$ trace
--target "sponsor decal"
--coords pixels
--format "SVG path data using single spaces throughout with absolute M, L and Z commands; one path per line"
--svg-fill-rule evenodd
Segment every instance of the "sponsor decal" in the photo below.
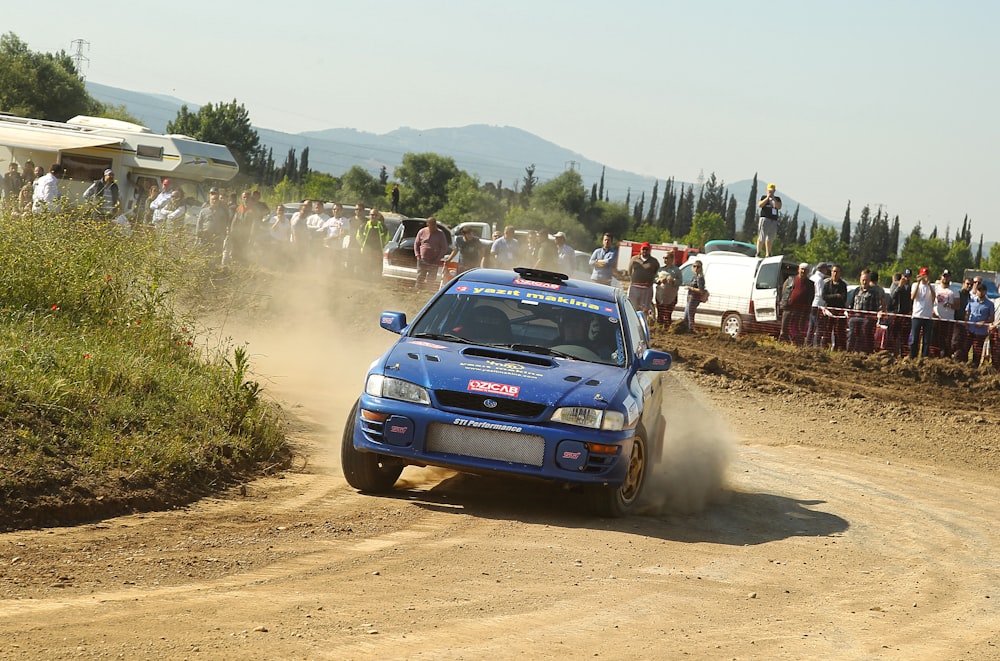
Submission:
M 578 452 L 568 451 L 564 451 L 562 454 L 562 458 L 567 459 L 573 460 L 577 460 L 581 457 L 582 453 L 577 451 Z
M 408 427 L 399 425 L 393 425 L 389 428 L 391 433 L 402 434 L 408 432 Z
M 604 309 L 610 314 L 615 311 L 615 307 L 607 307 L 606 303 L 599 303 L 590 299 L 583 298 L 533 289 L 522 290 L 514 287 L 482 286 L 475 286 L 461 285 L 454 288 L 451 292 L 468 294 L 494 296 L 517 299 L 532 302 L 544 302 L 566 307 L 597 311 Z M 554 288 L 547 283 L 525 282 L 535 287 L 549 289 Z
M 561 285 L 554 283 L 540 282 L 525 280 L 518 278 L 513 281 L 513 284 L 518 285 L 530 286 L 540 288 L 552 290 L 560 290 Z
M 389 324 L 393 321 L 391 317 L 382 317 L 380 321 L 383 324 Z
M 478 362 L 463 362 L 458 365 L 463 368 L 469 371 L 489 373 L 500 377 L 504 376 L 531 379 L 539 379 L 545 374 L 530 370 L 524 364 L 501 361 L 486 360 Z
M 445 349 L 445 346 L 422 340 L 414 340 L 410 342 L 411 344 L 434 349 Z
M 463 418 L 455 418 L 452 424 L 458 426 L 483 429 L 519 433 L 523 432 L 523 427 L 519 426 L 496 423 L 487 422 Z
M 472 379 L 468 382 L 467 391 L 494 394 L 515 398 L 519 397 L 520 386 L 492 382 Z

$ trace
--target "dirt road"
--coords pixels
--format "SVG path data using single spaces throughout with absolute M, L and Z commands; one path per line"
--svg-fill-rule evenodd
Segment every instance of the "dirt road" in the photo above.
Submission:
M 0 535 L 0 658 L 186 658 L 477 659 L 481 658 L 940 659 L 1000 659 L 1000 579 L 996 418 L 965 410 L 943 418 L 940 409 L 906 408 L 903 414 L 858 415 L 865 405 L 845 384 L 870 384 L 847 367 L 838 370 L 839 397 L 795 383 L 796 358 L 782 361 L 783 376 L 769 375 L 776 350 L 699 338 L 657 336 L 682 358 L 670 379 L 668 462 L 650 489 L 643 514 L 620 520 L 590 518 L 575 494 L 542 485 L 463 476 L 444 471 L 407 469 L 394 497 L 360 496 L 343 482 L 336 460 L 342 425 L 368 363 L 392 338 L 371 315 L 362 322 L 320 321 L 222 329 L 247 340 L 269 391 L 295 416 L 296 467 L 280 477 L 264 478 L 180 510 L 123 517 L 78 527 L 17 532 Z M 952 423 L 966 450 L 939 456 L 950 433 L 941 424 Z M 381 305 L 354 301 L 356 311 Z

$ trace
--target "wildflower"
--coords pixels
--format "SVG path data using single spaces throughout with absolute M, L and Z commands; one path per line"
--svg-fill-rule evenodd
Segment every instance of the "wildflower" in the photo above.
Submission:
M 92 355 L 88 352 L 83 354 L 83 358 L 85 359 L 89 359 L 91 356 Z
M 53 311 L 57 311 L 59 308 L 57 304 L 53 304 L 51 307 L 52 312 Z
M 193 346 L 193 342 L 189 340 L 186 343 L 187 346 Z

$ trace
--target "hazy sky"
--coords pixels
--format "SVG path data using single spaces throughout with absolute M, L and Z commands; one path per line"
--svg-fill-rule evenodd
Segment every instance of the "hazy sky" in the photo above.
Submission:
M 255 126 L 291 132 L 344 127 L 383 134 L 399 127 L 432 128 L 485 124 L 517 127 L 606 165 L 664 179 L 696 181 L 701 172 L 732 182 L 758 175 L 830 219 L 839 222 L 850 199 L 854 221 L 865 203 L 899 216 L 905 231 L 920 221 L 926 236 L 934 226 L 953 235 L 968 213 L 976 240 L 1000 241 L 1000 219 L 993 196 L 999 154 L 1000 3 L 983 0 L 887 0 L 789 1 L 551 0 L 484 2 L 473 0 L 218 2 L 175 0 L 138 10 L 136 3 L 108 0 L 95 4 L 53 0 L 44 9 L 21 1 L 3 9 L 3 32 L 13 32 L 36 51 L 73 51 L 72 40 L 86 39 L 84 75 L 94 83 L 174 96 L 193 104 L 236 100 L 245 105 Z M 587 186 L 600 176 L 582 172 Z

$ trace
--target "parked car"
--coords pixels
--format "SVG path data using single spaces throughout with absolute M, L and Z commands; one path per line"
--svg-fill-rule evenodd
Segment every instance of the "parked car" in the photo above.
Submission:
M 427 225 L 426 219 L 418 218 L 404 218 L 400 222 L 388 243 L 383 250 L 383 266 L 382 273 L 383 277 L 411 281 L 416 281 L 417 263 L 414 248 L 416 236 L 419 230 Z M 445 232 L 448 246 L 445 256 L 450 252 L 453 245 L 453 237 L 451 229 L 439 222 L 437 226 Z
M 785 256 L 759 258 L 733 252 L 718 251 L 692 257 L 680 267 L 680 288 L 673 318 L 680 321 L 684 318 L 688 292 L 686 285 L 691 285 L 694 276 L 692 266 L 695 261 L 702 262 L 709 299 L 699 305 L 695 317 L 695 326 L 708 326 L 720 329 L 734 337 L 747 332 L 777 334 L 780 328 L 778 312 L 779 290 L 786 278 L 797 273 L 798 264 Z
M 378 493 L 390 491 L 406 465 L 439 466 L 466 472 L 536 478 L 583 489 L 596 514 L 618 517 L 631 511 L 639 499 L 651 466 L 662 459 L 663 429 L 661 373 L 671 366 L 671 354 L 650 349 L 648 329 L 621 289 L 525 268 L 511 270 L 477 269 L 460 274 L 437 292 L 411 323 L 401 312 L 382 312 L 379 325 L 401 336 L 394 346 L 370 366 L 361 395 L 347 419 L 341 447 L 342 470 L 349 484 L 362 491 Z

